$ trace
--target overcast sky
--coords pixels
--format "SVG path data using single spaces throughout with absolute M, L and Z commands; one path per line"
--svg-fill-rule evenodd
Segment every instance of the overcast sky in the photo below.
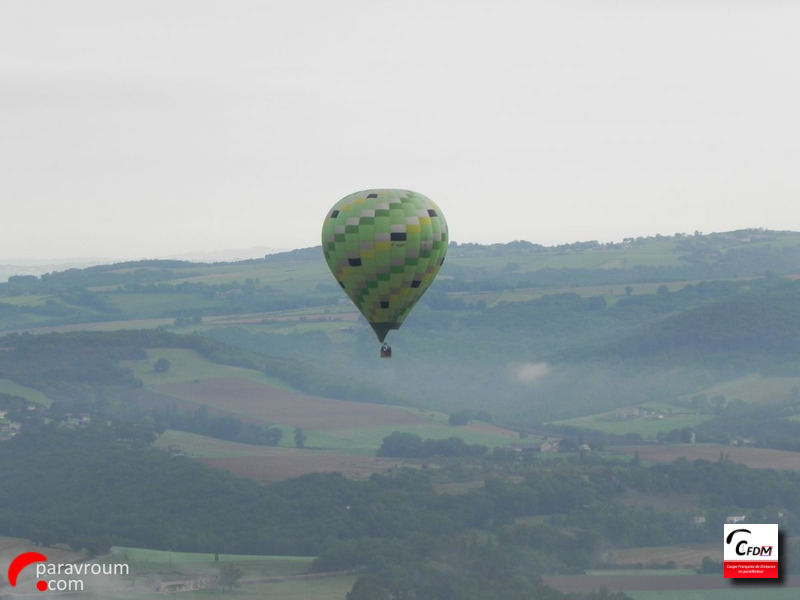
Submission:
M 410 188 L 428 196 L 442 207 L 454 241 L 490 243 L 523 239 L 547 245 L 584 240 L 616 241 L 632 236 L 758 227 L 800 230 L 800 3 L 793 0 L 401 0 L 0 0 L 0 263 L 17 258 L 143 258 L 256 246 L 295 248 L 317 245 L 322 221 L 330 205 L 351 192 L 374 187 Z

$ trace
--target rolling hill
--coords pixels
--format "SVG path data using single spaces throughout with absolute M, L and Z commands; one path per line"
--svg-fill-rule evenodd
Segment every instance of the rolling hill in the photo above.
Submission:
M 440 277 L 393 341 L 393 360 L 380 360 L 373 334 L 331 280 L 317 247 L 234 263 L 144 261 L 9 278 L 0 291 L 0 426 L 5 427 L 0 456 L 5 485 L 0 488 L 0 532 L 97 554 L 114 544 L 176 550 L 306 555 L 304 570 L 355 570 L 344 579 L 355 590 L 412 583 L 420 589 L 480 590 L 484 597 L 561 597 L 538 584 L 541 573 L 578 572 L 648 549 L 648 556 L 688 556 L 685 550 L 708 546 L 729 513 L 756 519 L 781 519 L 797 510 L 796 440 L 800 439 L 799 233 L 750 230 L 722 234 L 628 239 L 619 244 L 579 243 L 547 249 L 524 241 L 488 246 L 453 243 Z M 408 459 L 375 456 L 389 436 L 444 448 L 454 436 L 482 451 L 467 455 Z M 696 567 L 712 568 L 714 561 L 695 549 L 691 559 Z M 559 442 L 562 453 L 539 453 Z M 139 564 L 140 574 L 155 567 Z

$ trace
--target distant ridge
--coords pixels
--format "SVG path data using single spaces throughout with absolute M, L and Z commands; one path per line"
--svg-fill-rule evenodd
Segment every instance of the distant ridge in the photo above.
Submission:
M 174 259 L 198 262 L 210 263 L 217 262 L 236 262 L 251 259 L 263 258 L 264 256 L 269 255 L 287 252 L 287 248 L 279 248 L 263 246 L 256 246 L 247 248 L 220 250 L 203 252 L 199 251 L 165 255 L 160 258 Z
M 32 258 L 15 257 L 7 259 L 0 260 L 0 282 L 6 282 L 9 277 L 17 275 L 29 275 L 40 276 L 46 273 L 65 271 L 69 269 L 81 269 L 95 266 L 125 263 L 135 263 L 156 258 L 156 257 L 86 257 L 48 258 Z M 208 251 L 197 251 L 174 254 L 170 253 L 157 257 L 161 260 L 175 260 L 204 263 L 233 262 L 255 259 L 262 259 L 266 256 L 281 253 L 286 253 L 288 249 L 263 246 L 245 248 Z

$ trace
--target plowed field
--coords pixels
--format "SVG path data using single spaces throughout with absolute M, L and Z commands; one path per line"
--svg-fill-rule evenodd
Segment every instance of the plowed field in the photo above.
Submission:
M 212 379 L 189 383 L 167 383 L 154 387 L 157 392 L 214 408 L 259 421 L 279 423 L 311 430 L 358 428 L 420 424 L 425 422 L 421 417 L 407 411 L 383 405 L 335 400 L 282 390 L 243 380 L 223 379 Z M 142 390 L 140 394 L 144 397 L 148 391 Z
M 212 467 L 226 470 L 238 476 L 261 482 L 266 482 L 294 478 L 308 473 L 339 472 L 351 479 L 365 479 L 374 473 L 386 472 L 400 462 L 395 459 L 388 459 L 331 452 L 311 451 L 303 451 L 279 448 L 272 448 L 261 456 L 209 459 L 201 461 Z
M 731 462 L 743 464 L 752 468 L 792 469 L 800 471 L 800 453 L 761 448 L 695 445 L 647 445 L 643 446 L 627 446 L 620 449 L 625 453 L 632 455 L 637 451 L 641 460 L 657 462 L 672 462 L 678 458 L 683 457 L 690 461 L 701 459 L 711 461 L 718 461 L 722 452 Z

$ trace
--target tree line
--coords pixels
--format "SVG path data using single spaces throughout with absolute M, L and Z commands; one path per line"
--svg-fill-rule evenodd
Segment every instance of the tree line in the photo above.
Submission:
M 115 544 L 204 552 L 319 555 L 323 560 L 343 561 L 346 553 L 325 551 L 336 540 L 405 538 L 415 532 L 436 535 L 461 535 L 476 528 L 535 543 L 536 537 L 517 522 L 520 517 L 540 516 L 563 533 L 583 536 L 587 563 L 575 563 L 567 552 L 559 569 L 584 568 L 594 560 L 592 539 L 611 541 L 617 546 L 658 545 L 715 540 L 722 511 L 745 511 L 769 519 L 780 509 L 790 515 L 800 508 L 800 474 L 752 469 L 723 460 L 716 462 L 679 460 L 672 464 L 647 467 L 598 461 L 531 461 L 504 465 L 494 461 L 483 486 L 453 495 L 436 493 L 436 483 L 464 469 L 419 471 L 403 470 L 356 483 L 337 475 L 311 475 L 263 487 L 121 437 L 118 430 L 98 422 L 85 429 L 69 429 L 52 423 L 30 428 L 0 446 L 0 461 L 5 483 L 0 492 L 1 530 L 46 543 L 69 542 L 76 536 L 109 535 Z M 632 491 L 654 498 L 688 493 L 698 500 L 693 508 L 677 510 L 643 509 L 624 505 L 621 500 Z M 691 518 L 698 513 L 710 516 L 700 527 Z M 468 457 L 465 466 L 493 459 Z M 790 535 L 800 526 L 791 520 L 785 524 Z

